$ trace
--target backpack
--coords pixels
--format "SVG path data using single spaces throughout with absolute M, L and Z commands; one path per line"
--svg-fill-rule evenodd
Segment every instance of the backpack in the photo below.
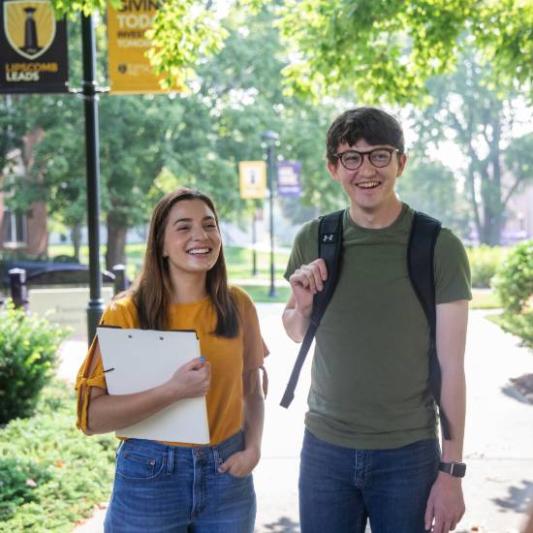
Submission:
M 440 405 L 441 379 L 441 372 L 436 350 L 436 316 L 435 289 L 433 265 L 435 244 L 442 224 L 437 220 L 421 212 L 415 212 L 410 232 L 407 249 L 407 263 L 409 279 L 424 311 L 430 330 L 430 337 L 428 354 L 429 360 L 429 387 L 439 411 L 440 422 L 444 438 L 450 441 L 449 423 Z M 306 356 L 322 318 L 334 292 L 339 275 L 340 266 L 342 259 L 343 210 L 320 217 L 319 226 L 319 257 L 326 261 L 328 276 L 323 290 L 314 295 L 312 311 L 309 325 L 303 340 L 288 383 L 280 405 L 287 408 L 294 397 L 294 391 Z

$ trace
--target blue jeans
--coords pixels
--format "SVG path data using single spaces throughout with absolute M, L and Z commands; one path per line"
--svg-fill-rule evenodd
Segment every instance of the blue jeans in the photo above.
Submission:
M 300 495 L 300 520 L 302 533 L 363 533 L 368 519 L 373 533 L 423 533 L 425 508 L 431 487 L 438 474 L 438 465 L 440 453 L 438 441 L 434 439 L 419 441 L 401 448 L 377 450 L 357 450 L 333 445 L 318 439 L 306 429 L 301 456 L 299 487 Z
M 252 475 L 239 478 L 217 471 L 219 465 L 233 454 L 244 449 L 244 439 L 242 431 L 215 447 L 180 447 L 164 445 L 154 441 L 139 439 L 129 439 L 120 444 L 117 454 L 116 470 L 113 490 L 104 525 L 105 533 L 157 533 L 161 532 L 184 533 L 252 533 L 255 521 L 256 503 Z

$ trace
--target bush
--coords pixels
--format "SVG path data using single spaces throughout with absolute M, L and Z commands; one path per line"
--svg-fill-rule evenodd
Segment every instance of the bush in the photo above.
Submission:
M 88 437 L 75 427 L 76 401 L 72 388 L 54 378 L 42 391 L 33 417 L 13 420 L 0 431 L 0 516 L 0 533 L 26 532 L 37 533 L 71 533 L 75 523 L 92 514 L 96 505 L 108 500 L 112 485 L 115 451 L 118 440 L 111 434 Z
M 29 502 L 36 501 L 34 488 L 40 484 L 49 480 L 51 476 L 46 469 L 41 468 L 32 462 L 15 458 L 9 458 L 7 459 L 0 459 L 0 522 L 6 521 L 12 517 L 20 506 Z
M 504 307 L 504 312 L 499 323 L 507 330 L 521 337 L 526 344 L 533 346 L 533 240 L 518 244 L 510 253 L 498 272 L 493 284 Z
M 497 247 L 491 247 L 484 244 L 479 246 L 467 249 L 467 253 L 469 260 L 471 270 L 472 282 L 472 286 L 476 288 L 489 288 L 491 285 L 491 281 L 508 253 L 507 248 Z
M 21 309 L 16 309 L 9 302 L 4 309 L 0 310 L 0 425 L 6 424 L 9 420 L 19 417 L 28 417 L 33 413 L 40 391 L 53 375 L 57 357 L 57 351 L 60 343 L 66 335 L 66 330 L 49 322 L 44 318 L 33 315 L 28 315 Z

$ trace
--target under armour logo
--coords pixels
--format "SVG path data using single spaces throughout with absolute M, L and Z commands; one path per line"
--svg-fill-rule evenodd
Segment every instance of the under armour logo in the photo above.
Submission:
M 322 238 L 322 242 L 324 243 L 328 243 L 334 242 L 335 236 L 335 234 L 334 233 L 330 233 L 328 234 L 324 234 Z

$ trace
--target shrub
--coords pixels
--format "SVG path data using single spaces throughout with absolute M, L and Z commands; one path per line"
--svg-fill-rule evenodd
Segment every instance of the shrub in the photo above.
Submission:
M 43 387 L 52 377 L 56 362 L 58 346 L 66 334 L 66 330 L 56 325 L 52 324 L 44 318 L 33 315 L 28 315 L 21 309 L 16 309 L 9 302 L 4 309 L 0 310 L 0 425 L 5 424 L 13 418 L 30 416 L 34 409 L 40 392 Z
M 16 458 L 10 458 L 6 459 L 0 459 L 0 523 L 12 518 L 19 506 L 29 502 L 35 501 L 35 489 L 40 483 L 47 482 L 51 477 L 48 471 L 29 461 Z
M 75 427 L 76 400 L 72 388 L 54 378 L 41 392 L 35 413 L 31 418 L 13 420 L 0 430 L 0 483 L 5 483 L 6 490 L 0 486 L 0 533 L 26 532 L 37 533 L 71 533 L 76 522 L 92 514 L 96 505 L 108 500 L 112 485 L 115 451 L 118 440 L 111 434 L 88 437 Z
M 526 344 L 533 346 L 533 240 L 529 240 L 516 246 L 510 253 L 498 272 L 493 284 L 504 307 L 504 311 L 500 323 L 504 328 L 521 337 Z
M 508 252 L 507 248 L 497 247 L 491 247 L 484 244 L 479 246 L 467 249 L 471 271 L 472 281 L 472 286 L 476 288 L 487 288 L 491 286 L 491 281 Z

